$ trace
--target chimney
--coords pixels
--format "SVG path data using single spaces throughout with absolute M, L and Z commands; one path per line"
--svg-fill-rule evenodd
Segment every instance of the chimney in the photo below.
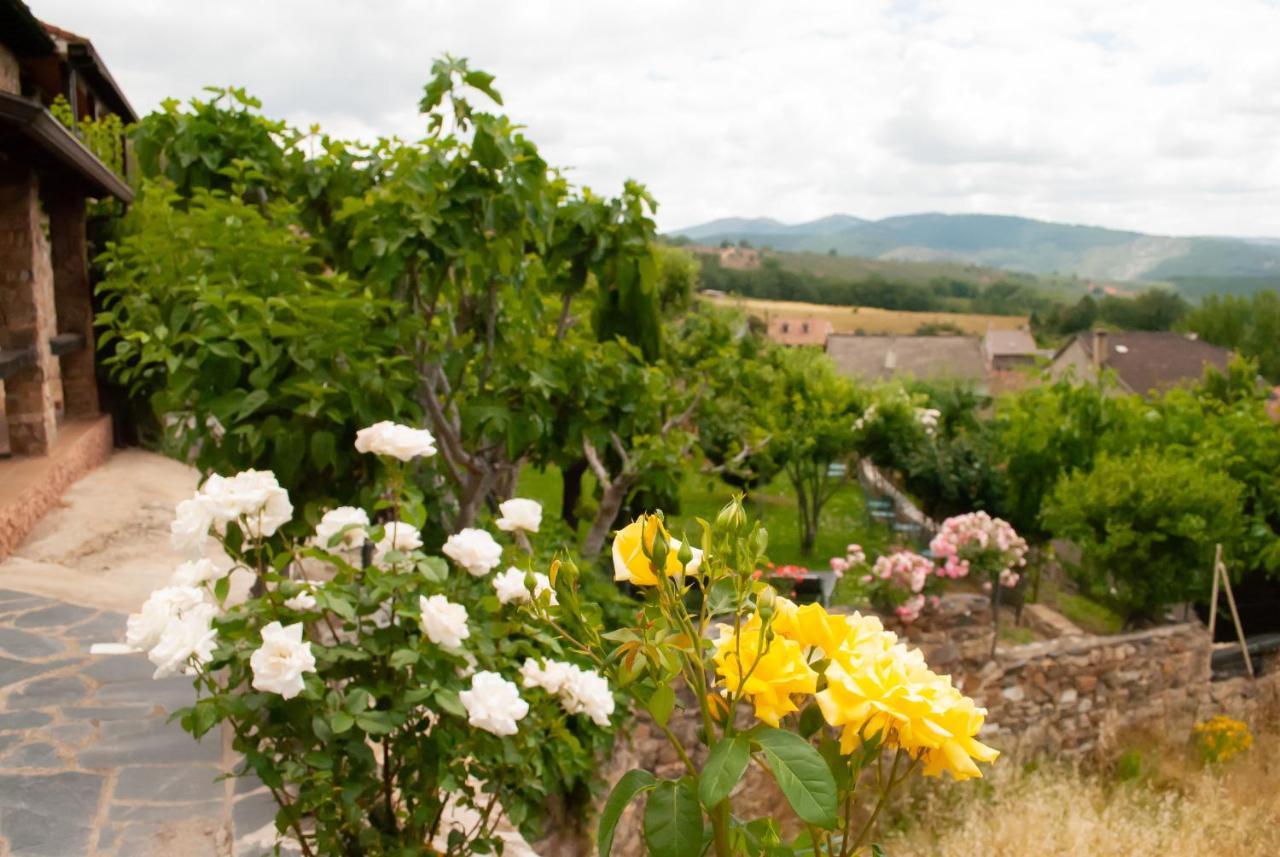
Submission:
M 1105 366 L 1108 354 L 1107 352 L 1108 342 L 1107 332 L 1104 330 L 1095 330 L 1092 332 L 1093 338 L 1093 364 L 1095 371 L 1100 372 Z

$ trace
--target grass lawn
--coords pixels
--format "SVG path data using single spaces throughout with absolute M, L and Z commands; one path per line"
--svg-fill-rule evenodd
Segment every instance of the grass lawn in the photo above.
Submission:
M 769 559 L 777 565 L 791 564 L 826 570 L 830 557 L 843 556 L 847 543 L 856 542 L 873 551 L 885 545 L 890 538 L 887 528 L 871 522 L 866 514 L 862 492 L 855 480 L 843 485 L 823 510 L 816 547 L 810 557 L 801 556 L 799 546 L 800 538 L 794 493 L 785 477 L 780 477 L 748 498 L 749 513 L 763 522 L 769 533 Z M 680 515 L 668 514 L 668 527 L 677 536 L 686 530 L 693 541 L 699 538 L 698 517 L 711 520 L 731 496 L 733 489 L 716 478 L 702 474 L 691 467 L 682 484 Z M 539 500 L 550 514 L 557 514 L 561 504 L 562 486 L 559 470 L 552 468 L 542 471 L 527 468 L 521 473 L 517 495 Z M 583 479 L 583 497 L 592 498 L 596 487 L 594 477 L 589 474 Z M 579 528 L 579 535 L 585 534 L 589 521 L 582 521 Z

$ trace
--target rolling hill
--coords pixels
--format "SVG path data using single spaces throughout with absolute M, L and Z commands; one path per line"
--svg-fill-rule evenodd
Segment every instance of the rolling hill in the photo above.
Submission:
M 1012 216 L 930 213 L 866 220 L 848 215 L 834 215 L 805 223 L 787 224 L 768 218 L 727 218 L 671 232 L 703 244 L 745 240 L 780 251 L 839 254 L 885 260 L 958 262 L 1038 274 L 1060 273 L 1101 280 L 1171 282 L 1189 278 L 1212 278 L 1216 280 L 1272 278 L 1280 285 L 1280 240 L 1161 236 L 1089 226 L 1055 223 Z

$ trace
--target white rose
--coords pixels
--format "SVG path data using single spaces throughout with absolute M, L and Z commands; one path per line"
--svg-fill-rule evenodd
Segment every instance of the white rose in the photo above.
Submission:
M 420 531 L 415 527 L 409 524 L 397 521 L 389 523 L 385 526 L 383 538 L 376 544 L 375 549 L 374 562 L 381 562 L 385 555 L 391 551 L 406 552 L 416 550 L 422 546 Z
M 480 671 L 473 676 L 470 689 L 459 692 L 459 698 L 468 714 L 468 721 L 471 726 L 502 736 L 514 735 L 518 731 L 517 722 L 528 714 L 529 706 L 520 696 L 517 686 L 494 672 Z
M 187 587 L 199 587 L 205 584 L 215 582 L 226 576 L 230 570 L 226 568 L 221 568 L 211 560 L 202 558 L 197 560 L 184 562 L 177 567 L 173 573 L 170 580 L 171 586 Z
M 211 658 L 217 635 L 211 624 L 216 612 L 214 605 L 203 602 L 191 608 L 171 616 L 155 646 L 148 653 L 148 658 L 157 668 L 153 677 L 158 679 L 184 672 L 193 673 L 192 660 L 206 664 Z
M 550 592 L 550 604 L 554 605 L 558 603 L 555 593 L 551 589 L 549 578 L 544 574 L 534 572 L 535 590 L 531 594 L 526 585 L 526 573 L 515 567 L 510 567 L 494 576 L 493 582 L 496 593 L 500 603 L 505 604 L 513 602 L 527 602 L 545 592 Z
M 249 469 L 229 478 L 215 474 L 208 479 L 201 490 L 208 511 L 220 522 L 240 521 L 247 534 L 253 537 L 269 537 L 291 519 L 293 510 L 286 491 L 280 487 L 274 473 Z
M 330 541 L 341 533 L 341 537 L 333 548 L 340 550 L 358 550 L 367 539 L 367 530 L 370 524 L 369 517 L 363 509 L 347 506 L 342 506 L 326 512 L 315 528 L 315 544 L 322 549 L 330 550 Z
M 545 667 L 533 658 L 527 658 L 521 667 L 520 671 L 523 687 L 530 688 L 537 687 L 557 696 L 572 677 L 573 665 L 566 662 L 556 661 L 547 661 Z
M 314 609 L 318 604 L 313 594 L 314 589 L 322 585 L 322 581 L 301 580 L 297 581 L 302 587 L 301 591 L 282 602 L 286 608 L 300 612 L 307 612 Z
M 435 644 L 450 650 L 457 650 L 461 648 L 462 642 L 471 635 L 467 622 L 467 612 L 463 605 L 451 602 L 443 595 L 434 595 L 429 597 L 420 596 L 419 603 L 421 612 L 420 627 L 423 633 Z
M 441 551 L 474 576 L 483 576 L 488 573 L 501 562 L 502 548 L 487 531 L 471 528 L 466 528 L 448 537 Z
M 159 642 L 170 620 L 206 602 L 205 592 L 190 586 L 170 586 L 153 591 L 138 613 L 129 616 L 126 625 L 126 643 L 137 651 L 150 650 Z
M 508 532 L 521 530 L 538 533 L 542 516 L 542 505 L 531 499 L 513 498 L 498 504 L 501 515 L 496 521 L 497 528 Z
M 316 663 L 309 643 L 302 640 L 303 624 L 297 623 L 283 627 L 277 620 L 262 628 L 263 645 L 251 654 L 250 663 L 253 674 L 252 687 L 261 691 L 278 693 L 285 699 L 291 699 L 299 694 L 305 687 L 303 673 L 316 671 Z
M 209 532 L 214 520 L 202 495 L 198 491 L 192 498 L 180 502 L 175 511 L 175 518 L 170 525 L 170 543 L 174 550 L 186 556 L 197 557 L 202 555 L 206 546 Z
M 408 461 L 414 458 L 434 456 L 437 452 L 434 436 L 426 429 L 417 429 L 387 421 L 383 421 L 356 432 L 355 448 L 362 453 L 371 453 L 393 457 L 403 461 Z
M 562 705 L 569 714 L 585 714 L 599 726 L 606 727 L 610 725 L 610 718 L 615 709 L 615 701 L 606 679 L 597 673 L 574 666 L 570 673 L 559 694 Z

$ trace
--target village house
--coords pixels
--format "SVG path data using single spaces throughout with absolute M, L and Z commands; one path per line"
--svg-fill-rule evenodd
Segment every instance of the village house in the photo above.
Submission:
M 1202 341 L 1190 335 L 1166 331 L 1094 331 L 1080 332 L 1055 353 L 1048 369 L 1053 379 L 1070 378 L 1083 381 L 1096 381 L 1103 369 L 1114 373 L 1121 391 L 1142 395 L 1200 381 L 1207 366 L 1225 371 L 1233 355 L 1229 350 Z
M 980 337 L 957 335 L 944 336 L 890 335 L 865 336 L 850 334 L 835 334 L 826 339 L 826 349 L 841 374 L 854 379 L 872 381 L 900 378 L 912 378 L 922 380 L 952 380 L 970 383 L 985 392 L 988 378 L 987 362 Z
M 92 291 L 86 233 L 88 199 L 132 200 L 127 183 L 48 110 L 60 96 L 76 121 L 95 120 L 111 112 L 127 123 L 137 118 L 89 40 L 37 20 L 21 0 L 0 0 L 0 558 L 14 545 L 73 479 L 107 453 L 111 442 L 110 421 L 100 415 L 94 360 Z
M 775 342 L 784 346 L 793 347 L 807 346 L 820 348 L 825 346 L 834 329 L 832 323 L 825 319 L 809 317 L 803 318 L 786 317 L 780 318 L 775 317 L 768 321 L 768 336 Z

